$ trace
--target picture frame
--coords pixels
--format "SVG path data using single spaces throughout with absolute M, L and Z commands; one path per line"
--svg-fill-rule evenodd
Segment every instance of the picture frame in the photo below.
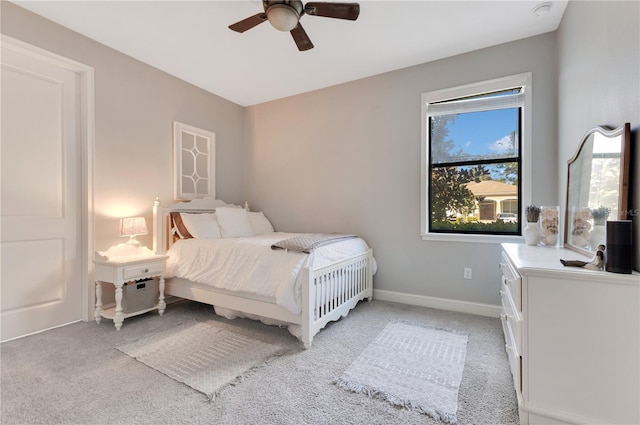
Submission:
M 179 200 L 190 200 L 205 197 L 215 197 L 215 136 L 214 132 L 179 122 L 173 121 L 174 167 L 174 199 Z

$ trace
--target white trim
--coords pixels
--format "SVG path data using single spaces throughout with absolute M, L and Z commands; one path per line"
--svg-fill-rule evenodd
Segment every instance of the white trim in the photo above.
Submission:
M 425 233 L 421 234 L 422 240 L 426 240 L 450 242 L 477 243 L 525 243 L 524 237 L 511 235 L 493 235 L 473 234 L 451 233 L 437 233 L 433 232 L 431 233 Z
M 532 201 L 532 147 L 533 143 L 532 134 L 532 73 L 528 72 L 511 76 L 444 89 L 422 93 L 421 98 L 421 236 L 423 240 L 457 241 L 489 243 L 506 241 L 505 236 L 439 233 L 428 233 L 427 213 L 428 209 L 428 188 L 427 175 L 428 171 L 427 120 L 427 106 L 429 102 L 443 101 L 500 90 L 510 87 L 522 86 L 524 95 L 524 112 L 521 123 L 522 141 L 521 164 L 521 206 L 529 205 Z M 514 240 L 523 240 L 518 237 L 510 236 Z
M 424 296 L 377 289 L 374 288 L 373 294 L 373 298 L 377 300 L 387 301 L 425 307 L 458 312 L 496 318 L 501 314 L 501 306 L 448 299 Z
M 517 94 L 507 95 L 484 98 L 475 98 L 439 103 L 431 103 L 427 102 L 428 115 L 443 115 L 491 110 L 520 107 L 524 102 L 525 95 L 522 92 Z
M 45 329 L 40 330 L 33 332 L 27 334 L 21 335 L 1 341 L 1 344 L 20 339 L 30 336 L 46 332 L 55 329 L 67 326 L 76 323 L 80 322 L 80 320 L 75 320 L 77 321 L 74 321 L 58 325 Z
M 466 97 L 481 95 L 485 93 L 499 91 L 508 88 L 515 88 L 519 86 L 525 86 L 531 83 L 531 72 L 530 72 L 510 76 L 506 76 L 490 80 L 463 85 L 455 87 L 442 89 L 428 92 L 423 94 L 424 98 L 427 102 L 437 102 Z
M 82 321 L 93 320 L 93 310 L 95 306 L 95 286 L 93 282 L 93 266 L 91 254 L 94 250 L 94 169 L 95 119 L 94 78 L 94 68 L 32 45 L 6 35 L 2 34 L 0 40 L 4 47 L 32 56 L 77 73 L 80 77 L 81 129 L 80 141 L 81 163 L 80 201 L 81 205 L 80 218 L 80 241 L 81 279 L 83 283 L 81 289 L 81 296 L 84 301 L 82 307 Z
M 598 419 L 590 418 L 572 413 L 543 407 L 535 403 L 523 401 L 519 406 L 520 409 L 530 414 L 549 420 L 549 423 L 553 423 L 558 422 L 570 424 L 588 424 L 611 425 L 611 422 L 603 422 L 602 419 Z

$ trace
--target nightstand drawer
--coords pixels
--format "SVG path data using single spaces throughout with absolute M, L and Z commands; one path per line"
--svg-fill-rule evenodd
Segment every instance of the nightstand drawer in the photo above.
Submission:
M 125 281 L 131 280 L 149 275 L 162 274 L 162 263 L 154 263 L 152 264 L 147 264 L 125 267 L 123 270 L 123 277 Z

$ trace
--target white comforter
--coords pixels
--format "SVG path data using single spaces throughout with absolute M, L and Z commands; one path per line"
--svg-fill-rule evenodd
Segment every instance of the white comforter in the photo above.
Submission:
M 359 238 L 348 239 L 321 247 L 308 254 L 282 250 L 271 250 L 271 244 L 297 235 L 292 233 L 275 232 L 247 238 L 209 239 L 190 239 L 177 241 L 168 252 L 167 277 L 175 276 L 222 289 L 245 292 L 256 295 L 274 298 L 276 303 L 294 314 L 301 314 L 301 293 L 302 277 L 300 271 L 305 267 L 319 267 L 361 253 L 366 252 L 369 248 L 365 241 Z

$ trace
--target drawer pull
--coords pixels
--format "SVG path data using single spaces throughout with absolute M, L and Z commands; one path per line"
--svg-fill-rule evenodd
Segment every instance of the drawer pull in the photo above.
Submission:
M 500 319 L 508 321 L 513 321 L 514 319 L 515 318 L 511 315 L 507 314 L 501 314 L 499 315 Z
M 148 273 L 149 271 L 148 267 L 147 269 L 146 267 L 144 270 L 144 273 Z

